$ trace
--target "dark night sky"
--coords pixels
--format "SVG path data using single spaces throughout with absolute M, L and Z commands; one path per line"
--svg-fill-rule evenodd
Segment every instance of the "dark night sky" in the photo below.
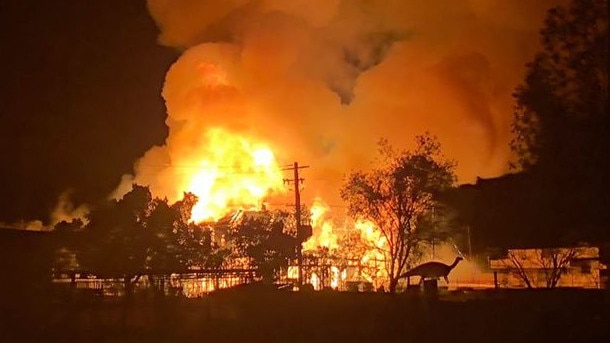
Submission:
M 157 28 L 147 12 L 144 0 L 118 0 L 86 1 L 76 0 L 46 1 L 0 0 L 0 64 L 2 79 L 0 95 L 0 152 L 2 159 L 0 166 L 0 222 L 10 223 L 19 220 L 39 219 L 46 221 L 60 194 L 67 189 L 75 189 L 73 197 L 76 202 L 93 202 L 108 195 L 118 183 L 122 174 L 131 172 L 134 161 L 153 145 L 162 143 L 167 134 L 164 105 L 160 93 L 166 70 L 179 53 L 157 44 Z

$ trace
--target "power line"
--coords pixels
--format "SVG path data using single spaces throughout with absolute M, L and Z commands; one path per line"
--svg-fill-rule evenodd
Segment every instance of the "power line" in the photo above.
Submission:
M 218 169 L 222 170 L 231 169 L 257 169 L 254 167 L 244 167 L 240 165 L 200 165 L 192 164 L 194 165 L 184 164 L 180 165 L 170 164 L 136 164 L 137 167 L 153 168 L 157 168 L 159 169 L 163 168 L 184 169 L 207 169 L 205 168 L 214 169 Z

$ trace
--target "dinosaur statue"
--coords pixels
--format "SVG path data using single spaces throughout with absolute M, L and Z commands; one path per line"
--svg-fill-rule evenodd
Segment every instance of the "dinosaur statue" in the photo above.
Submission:
M 447 277 L 451 270 L 464 258 L 460 256 L 457 256 L 452 264 L 448 265 L 443 263 L 434 261 L 421 264 L 402 274 L 399 278 L 407 277 L 408 284 L 411 276 L 420 276 L 420 286 L 425 279 L 437 279 L 443 277 L 446 282 L 450 283 Z

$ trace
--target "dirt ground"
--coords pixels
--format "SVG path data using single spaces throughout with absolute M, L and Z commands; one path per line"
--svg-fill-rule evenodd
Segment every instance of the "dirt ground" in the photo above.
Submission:
M 20 306 L 4 307 L 1 317 L 0 342 L 240 342 L 336 342 L 564 342 L 610 342 L 610 300 L 607 292 L 599 290 L 592 291 L 568 289 L 452 292 L 429 296 L 416 292 L 407 294 L 318 292 L 300 293 L 262 289 L 244 289 L 223 292 L 198 299 L 167 298 L 154 300 L 135 299 L 129 303 L 116 299 L 104 299 L 92 296 L 60 301 L 56 299 L 25 299 Z

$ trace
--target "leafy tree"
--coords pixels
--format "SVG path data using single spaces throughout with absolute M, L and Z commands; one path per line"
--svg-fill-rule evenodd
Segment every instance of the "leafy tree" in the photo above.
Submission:
M 219 268 L 224 258 L 224 253 L 213 240 L 211 228 L 190 222 L 191 211 L 197 201 L 197 197 L 190 193 L 185 193 L 183 199 L 170 206 L 166 200 L 152 199 L 151 209 L 145 218 L 144 223 L 151 237 L 148 254 L 144 267 L 151 283 L 158 294 L 163 294 L 165 277 L 176 272 L 183 272 L 189 269 Z
M 175 229 L 176 224 L 180 222 L 180 213 L 173 207 L 168 205 L 167 201 L 159 199 L 153 199 L 150 204 L 150 210 L 142 220 L 144 228 L 147 232 L 149 238 L 147 250 L 147 256 L 143 267 L 145 269 L 157 272 L 162 271 L 168 271 L 181 269 L 185 265 L 181 258 L 182 252 L 181 247 L 177 239 Z
M 518 87 L 514 95 L 517 103 L 513 124 L 514 139 L 511 143 L 511 147 L 517 158 L 514 166 L 528 169 L 537 164 L 547 167 L 560 169 L 571 164 L 586 164 L 603 156 L 600 149 L 607 148 L 608 106 L 608 2 L 604 0 L 572 0 L 568 6 L 559 6 L 549 10 L 541 36 L 543 50 L 527 66 L 527 74 L 524 84 Z
M 220 268 L 228 252 L 219 245 L 218 241 L 214 239 L 213 231 L 211 227 L 201 224 L 190 222 L 190 218 L 192 210 L 198 199 L 193 193 L 185 193 L 183 199 L 173 204 L 170 208 L 175 212 L 177 217 L 173 224 L 172 230 L 175 243 L 178 248 L 177 255 L 181 265 L 193 268 Z
M 190 212 L 197 200 L 193 194 L 185 194 L 184 199 L 170 206 L 165 199 L 153 199 L 147 187 L 134 185 L 132 190 L 119 200 L 109 200 L 91 211 L 87 216 L 87 223 L 81 228 L 75 228 L 79 224 L 70 225 L 66 224 L 58 225 L 57 230 L 63 237 L 69 237 L 80 267 L 103 278 L 122 278 L 126 296 L 130 297 L 134 285 L 142 275 L 147 274 L 154 285 L 156 275 L 163 275 L 178 271 L 184 271 L 192 267 L 203 268 L 220 266 L 223 255 L 212 239 L 211 230 L 189 222 Z M 77 235 L 67 235 L 66 231 L 76 231 Z
M 607 209 L 610 204 L 610 198 L 607 194 L 609 166 L 607 157 L 610 153 L 608 103 L 608 0 L 573 0 L 566 6 L 559 6 L 549 10 L 541 35 L 542 50 L 527 67 L 525 82 L 515 91 L 516 108 L 512 126 L 514 136 L 511 147 L 516 157 L 513 166 L 527 171 L 529 183 L 520 192 L 527 193 L 531 203 L 537 210 L 534 215 L 544 219 L 546 227 L 553 231 L 552 236 L 565 241 L 571 241 L 608 239 L 610 232 L 605 228 L 610 217 Z
M 453 185 L 456 179 L 454 172 L 455 163 L 444 158 L 441 153 L 441 146 L 437 139 L 428 134 L 415 137 L 417 145 L 413 151 L 395 151 L 386 140 L 381 140 L 379 144 L 380 158 L 373 169 L 366 172 L 360 171 L 352 172 L 347 178 L 341 190 L 341 196 L 348 204 L 348 210 L 351 215 L 375 223 L 387 241 L 386 258 L 386 269 L 389 280 L 389 291 L 394 293 L 401 274 L 406 271 L 420 252 L 419 247 L 422 240 L 423 228 L 429 226 L 424 224 L 435 209 L 441 207 L 437 197 L 439 193 Z
M 232 230 L 229 237 L 236 251 L 236 258 L 246 258 L 250 266 L 256 269 L 258 276 L 262 277 L 264 282 L 272 282 L 277 280 L 278 272 L 283 268 L 287 268 L 289 262 L 296 258 L 297 239 L 292 235 L 286 233 L 285 223 L 289 215 L 283 212 L 275 212 L 266 211 L 255 214 L 256 216 L 248 216 L 242 219 Z
M 180 212 L 178 207 L 169 205 L 166 200 L 156 199 L 152 199 L 150 206 L 150 210 L 143 219 L 144 228 L 147 232 L 149 239 L 147 243 L 147 255 L 141 270 L 146 273 L 152 289 L 156 296 L 164 295 L 165 283 L 165 278 L 173 272 L 181 272 L 189 266 L 185 263 L 183 245 L 178 239 L 178 233 L 176 229 L 183 223 Z
M 152 198 L 149 190 L 145 187 L 134 185 L 133 190 L 125 195 L 121 200 L 111 200 L 92 210 L 87 217 L 88 222 L 84 227 L 82 240 L 77 249 L 77 257 L 81 265 L 86 269 L 102 277 L 119 277 L 123 279 L 126 295 L 129 296 L 132 292 L 134 283 L 138 281 L 143 272 L 150 253 L 150 246 L 155 235 L 151 230 L 146 230 L 145 220 L 152 207 Z

